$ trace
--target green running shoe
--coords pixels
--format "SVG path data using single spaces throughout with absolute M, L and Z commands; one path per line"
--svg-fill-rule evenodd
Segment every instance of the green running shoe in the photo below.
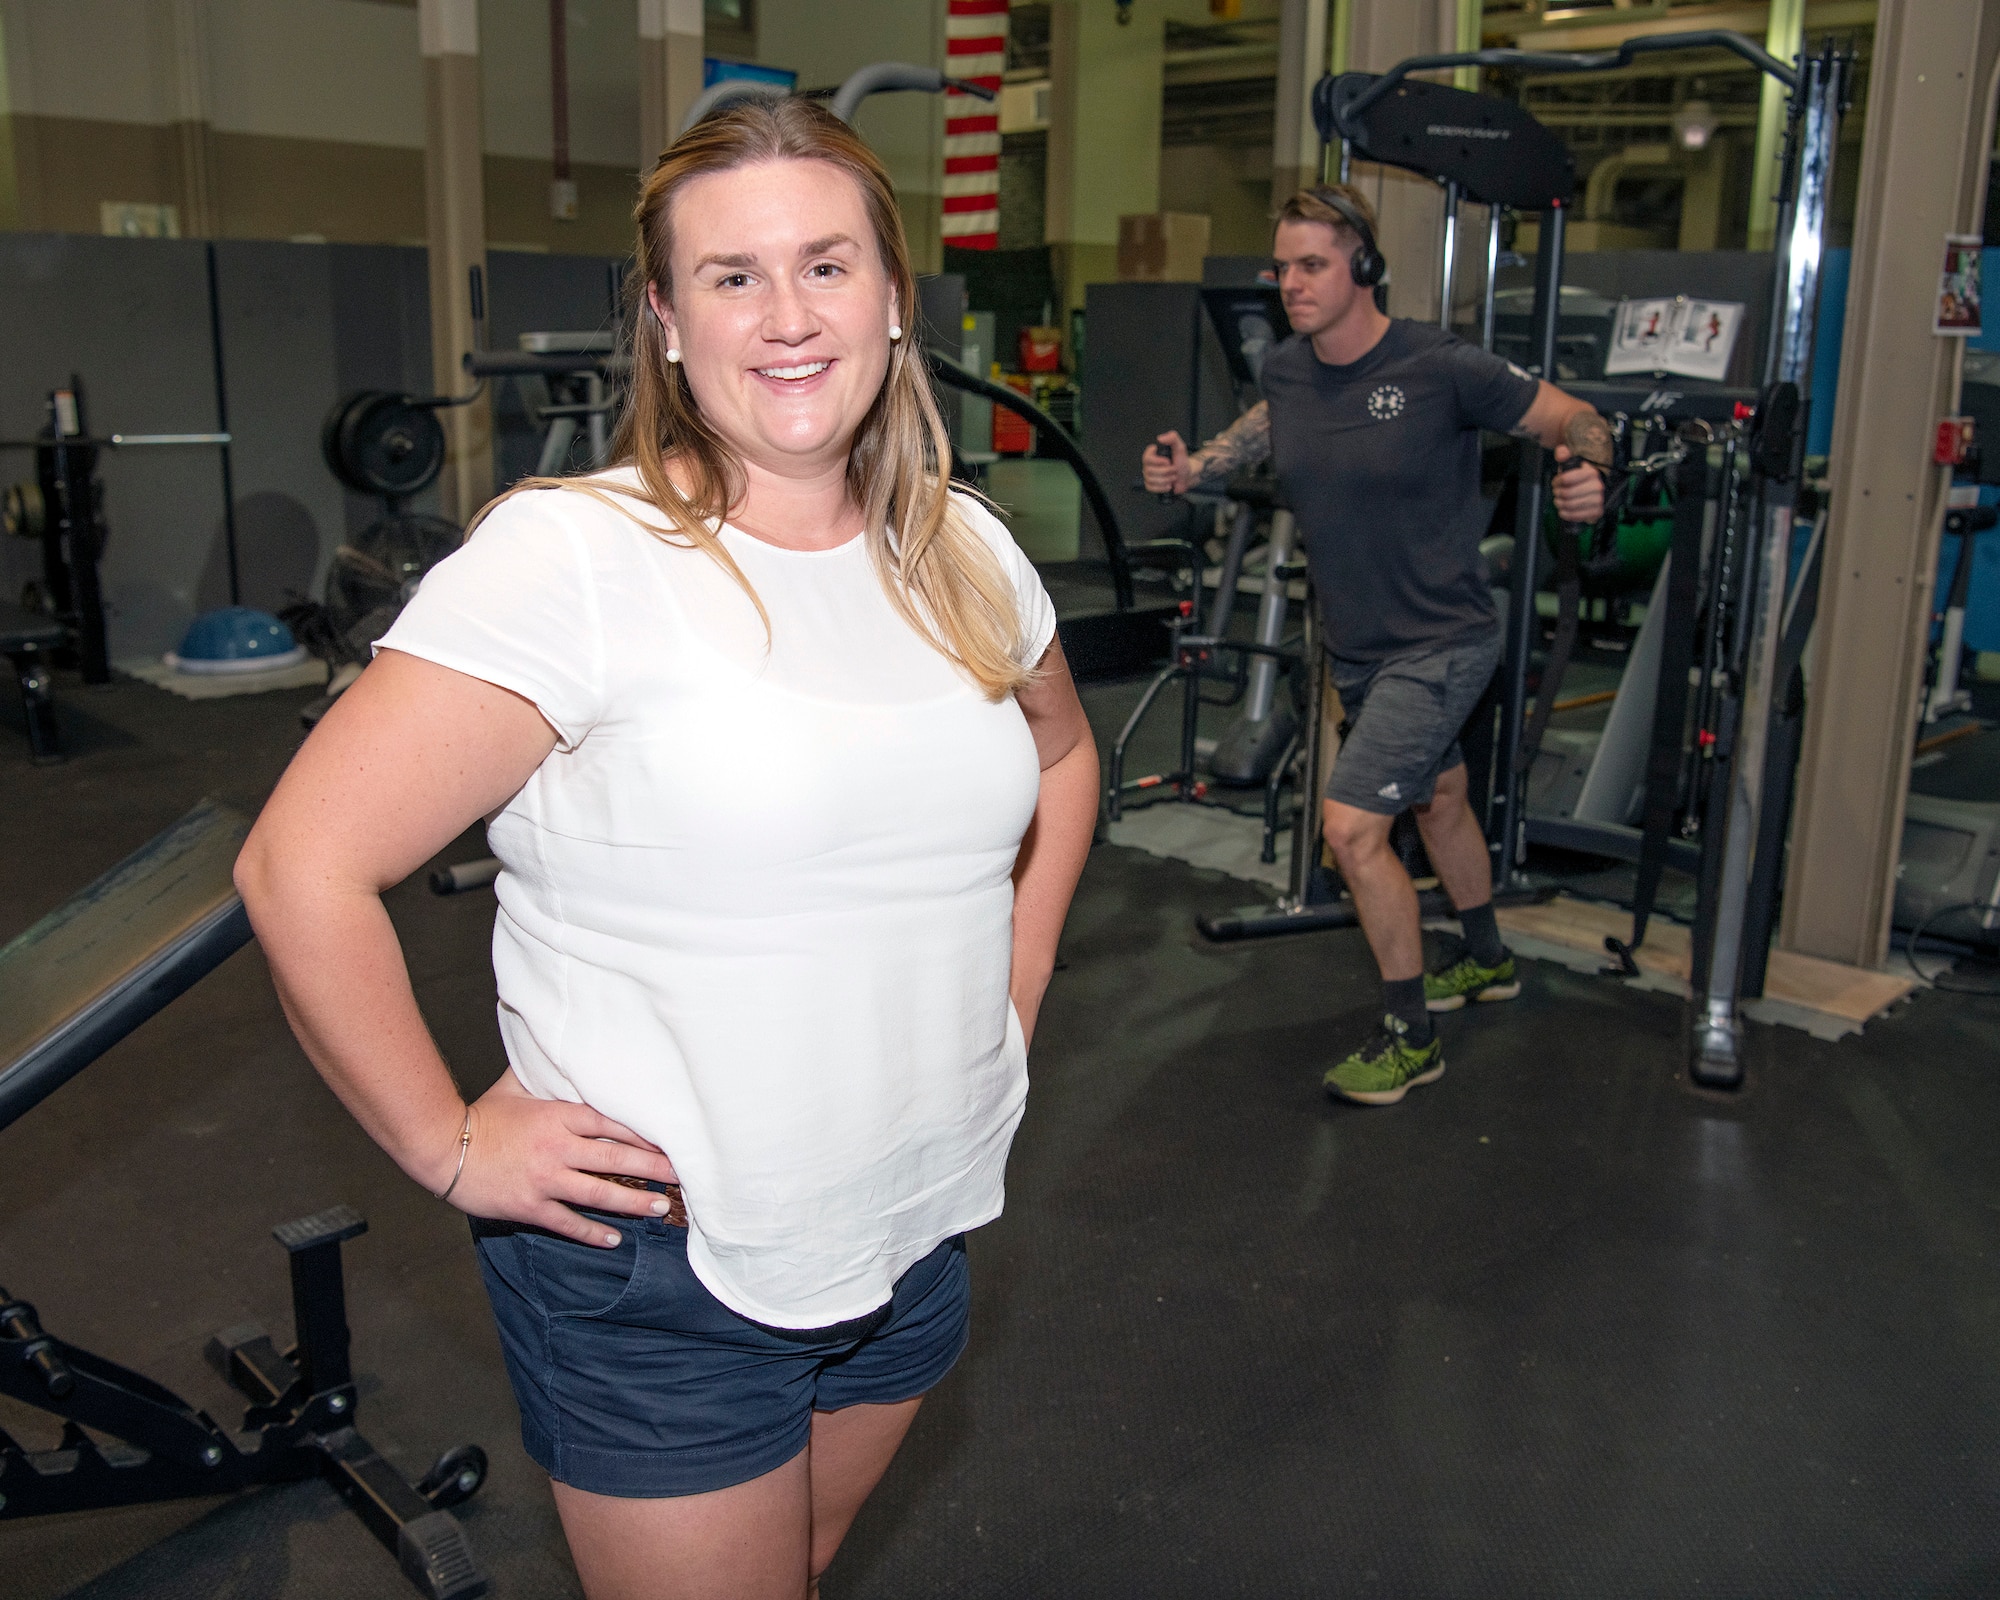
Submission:
M 1442 1076 L 1445 1069 L 1441 1039 L 1435 1036 L 1420 1048 L 1405 1043 L 1408 1025 L 1391 1013 L 1367 1043 L 1325 1073 L 1323 1083 L 1329 1094 L 1362 1104 L 1383 1105 L 1399 1103 L 1411 1085 L 1431 1083 Z
M 1504 951 L 1501 960 L 1494 966 L 1481 965 L 1461 943 L 1453 960 L 1424 976 L 1424 989 L 1427 1010 L 1434 1013 L 1453 1011 L 1473 1002 L 1510 1000 L 1518 996 L 1520 988 L 1514 955 Z

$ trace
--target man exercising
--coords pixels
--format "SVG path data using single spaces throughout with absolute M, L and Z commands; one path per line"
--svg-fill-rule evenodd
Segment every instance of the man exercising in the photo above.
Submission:
M 1508 432 L 1555 449 L 1555 509 L 1566 521 L 1593 522 L 1603 513 L 1609 426 L 1589 405 L 1436 327 L 1384 315 L 1373 298 L 1386 267 L 1375 245 L 1373 210 L 1359 190 L 1339 184 L 1302 190 L 1279 210 L 1273 254 L 1292 336 L 1269 351 L 1261 372 L 1262 401 L 1191 457 L 1177 432 L 1163 434 L 1143 462 L 1146 489 L 1161 494 L 1221 483 L 1240 467 L 1268 457 L 1301 532 L 1322 613 L 1329 669 L 1350 724 L 1327 786 L 1323 832 L 1351 894 L 1383 980 L 1384 1023 L 1371 1038 L 1325 1073 L 1328 1092 L 1364 1104 L 1388 1104 L 1443 1075 L 1445 1060 L 1429 1014 L 1518 995 L 1516 967 L 1495 923 L 1487 842 L 1471 807 L 1459 733 L 1503 656 L 1501 630 L 1478 548 L 1489 514 L 1480 492 L 1480 429 Z M 1414 809 L 1427 853 L 1458 913 L 1464 946 L 1437 970 L 1425 973 L 1417 892 L 1389 843 L 1392 820 Z

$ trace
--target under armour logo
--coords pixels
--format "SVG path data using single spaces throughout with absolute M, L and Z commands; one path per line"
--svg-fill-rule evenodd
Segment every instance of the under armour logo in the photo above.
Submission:
M 1375 420 L 1382 421 L 1390 420 L 1400 415 L 1405 406 L 1406 398 L 1404 391 L 1397 385 L 1382 385 L 1370 394 L 1367 401 L 1368 412 Z
M 1377 792 L 1379 797 L 1392 800 L 1400 799 L 1400 792 L 1399 785 L 1394 781 L 1380 788 Z

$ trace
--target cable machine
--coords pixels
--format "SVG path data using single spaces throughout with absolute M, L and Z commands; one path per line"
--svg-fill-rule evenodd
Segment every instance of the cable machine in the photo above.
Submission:
M 1683 530 L 1682 551 L 1708 554 L 1709 629 L 1696 701 L 1695 800 L 1702 819 L 1688 1061 L 1696 1083 L 1734 1089 L 1743 1079 L 1740 999 L 1761 993 L 1789 814 L 1803 698 L 1800 664 L 1817 597 L 1818 537 L 1791 576 L 1820 273 L 1838 123 L 1847 103 L 1852 58 L 1830 46 L 1789 66 L 1737 32 L 1701 30 L 1627 40 L 1614 51 L 1579 53 L 1492 49 L 1414 57 L 1379 75 L 1324 76 L 1311 96 L 1326 171 L 1336 148 L 1343 179 L 1354 157 L 1429 175 L 1447 190 L 1443 322 L 1449 324 L 1459 202 L 1467 199 L 1489 207 L 1488 268 L 1481 332 L 1491 346 L 1500 207 L 1540 211 L 1533 324 L 1539 374 L 1555 375 L 1565 228 L 1575 174 L 1559 141 L 1516 104 L 1412 77 L 1461 66 L 1508 67 L 1544 73 L 1593 72 L 1628 66 L 1639 54 L 1726 49 L 1785 85 L 1789 95 L 1770 330 L 1757 406 L 1725 428 L 1687 429 L 1644 468 L 1676 472 L 1676 487 L 1713 504 L 1711 527 Z M 1498 900 L 1534 892 L 1525 875 L 1527 778 L 1574 630 L 1574 530 L 1564 530 L 1558 574 L 1564 609 L 1533 719 L 1527 692 L 1536 637 L 1546 465 L 1539 445 L 1523 445 L 1489 832 Z M 1688 654 L 1666 641 L 1656 705 L 1633 939 L 1607 942 L 1621 972 L 1635 971 L 1630 954 L 1643 939 L 1653 893 L 1670 854 L 1687 863 L 1686 842 L 1667 838 L 1683 767 L 1688 696 L 1667 675 Z M 1274 907 L 1203 919 L 1200 930 L 1213 940 L 1258 937 L 1352 922 L 1344 902 L 1315 904 L 1320 673 L 1312 673 L 1308 750 L 1300 767 L 1291 892 Z M 1684 559 L 1682 603 L 1668 614 L 1689 619 L 1696 574 Z M 1425 914 L 1449 911 L 1440 893 L 1425 900 Z

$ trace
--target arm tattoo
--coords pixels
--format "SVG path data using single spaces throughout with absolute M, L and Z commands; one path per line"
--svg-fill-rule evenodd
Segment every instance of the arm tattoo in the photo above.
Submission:
M 1609 423 L 1593 409 L 1584 409 L 1572 414 L 1564 425 L 1562 441 L 1569 449 L 1573 457 L 1607 470 L 1613 463 L 1613 440 Z
M 1270 418 L 1268 401 L 1260 401 L 1223 432 L 1208 442 L 1190 458 L 1191 488 L 1199 489 L 1225 481 L 1239 468 L 1263 461 L 1270 456 Z

